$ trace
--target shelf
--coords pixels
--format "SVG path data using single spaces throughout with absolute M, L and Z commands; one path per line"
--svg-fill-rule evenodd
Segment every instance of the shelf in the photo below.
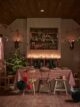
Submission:
M 31 34 L 30 41 L 30 49 L 46 49 L 44 50 L 48 49 L 53 50 L 57 50 L 58 48 L 58 28 L 31 28 L 30 31 L 32 35 Z

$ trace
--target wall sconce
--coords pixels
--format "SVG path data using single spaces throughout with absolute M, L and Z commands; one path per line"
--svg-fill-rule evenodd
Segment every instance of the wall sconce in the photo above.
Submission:
M 69 44 L 70 49 L 73 50 L 74 48 L 75 42 L 77 38 L 76 39 L 76 35 L 68 35 L 66 38 Z
M 14 41 L 15 49 L 18 49 L 19 47 L 19 45 L 20 41 Z
M 13 36 L 14 45 L 15 49 L 18 49 L 19 47 L 19 45 L 22 41 L 22 36 L 19 32 L 19 30 L 16 30 L 15 34 Z
M 74 48 L 75 41 L 73 40 L 68 42 L 70 43 L 70 49 L 73 50 Z

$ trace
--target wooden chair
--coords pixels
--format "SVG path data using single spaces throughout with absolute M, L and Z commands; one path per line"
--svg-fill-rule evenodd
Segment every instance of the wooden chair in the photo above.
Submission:
M 41 77 L 39 78 L 38 89 L 37 91 L 40 92 L 41 85 L 42 86 L 44 86 L 44 88 L 48 88 L 49 93 L 51 91 L 50 87 L 51 89 L 50 85 L 50 81 L 49 76 L 50 73 L 48 69 L 47 71 L 45 70 L 46 71 L 42 70 L 40 71 Z
M 4 88 L 5 89 L 7 85 L 7 79 L 6 74 L 7 76 L 6 71 L 6 65 L 1 59 L 0 62 L 0 88 Z
M 13 85 L 15 85 L 11 83 L 11 79 L 15 77 L 12 75 L 7 75 L 6 67 L 6 63 L 0 60 L 0 88 L 7 89 L 11 88 L 9 87 Z M 13 79 L 13 81 L 14 81 L 14 80 Z
M 80 73 L 78 71 L 77 73 L 73 73 L 74 78 L 75 80 L 76 86 L 74 87 L 79 88 L 80 88 Z
M 66 81 L 66 77 L 65 79 L 63 78 L 56 78 L 55 80 L 54 91 L 54 95 L 57 91 L 62 92 L 66 92 L 67 95 L 68 93 Z M 60 85 L 60 86 L 59 87 L 59 85 Z
M 36 91 L 35 84 L 36 80 L 37 82 L 36 76 L 35 78 L 36 72 L 34 68 L 33 70 L 29 70 L 28 73 L 28 84 L 31 84 L 32 85 L 32 89 L 34 94 L 34 96 Z

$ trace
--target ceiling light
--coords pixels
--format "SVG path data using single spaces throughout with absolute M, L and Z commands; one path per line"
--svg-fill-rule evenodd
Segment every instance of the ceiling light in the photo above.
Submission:
M 44 9 L 41 9 L 40 12 L 44 12 Z

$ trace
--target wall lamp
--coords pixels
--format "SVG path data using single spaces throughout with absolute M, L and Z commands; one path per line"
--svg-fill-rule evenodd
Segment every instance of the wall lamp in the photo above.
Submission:
M 75 40 L 71 40 L 70 42 L 69 40 L 70 48 L 72 51 L 74 48 Z
M 18 50 L 19 46 L 20 41 L 16 41 L 18 40 L 14 41 L 14 46 L 16 50 L 17 48 Z
M 66 38 L 69 44 L 70 49 L 73 50 L 74 48 L 75 42 L 77 38 L 76 39 L 76 35 L 68 35 Z
M 22 41 L 22 36 L 19 31 L 20 30 L 16 30 L 15 34 L 13 36 L 14 45 L 15 49 L 18 49 L 19 47 L 19 45 Z

